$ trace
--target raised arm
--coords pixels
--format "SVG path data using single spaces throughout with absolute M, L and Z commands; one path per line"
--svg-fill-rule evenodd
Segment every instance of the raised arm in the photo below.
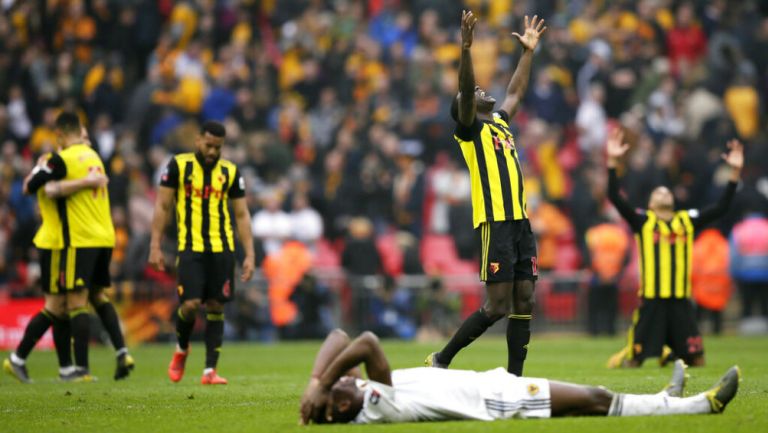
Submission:
M 253 244 L 253 239 L 251 229 L 250 215 L 245 198 L 232 199 L 232 202 L 236 225 L 240 242 L 245 252 L 245 257 L 242 266 L 242 270 L 241 281 L 245 282 L 250 280 L 253 274 L 255 267 L 255 256 Z
M 542 18 L 539 20 L 536 14 L 529 22 L 529 18 L 526 14 L 525 19 L 525 30 L 523 36 L 516 32 L 511 34 L 518 39 L 523 48 L 523 53 L 507 88 L 506 96 L 500 108 L 507 113 L 510 119 L 514 115 L 525 95 L 528 86 L 534 51 L 539 41 L 541 36 L 547 29 Z
M 471 126 L 474 122 L 476 113 L 475 94 L 475 81 L 471 53 L 470 49 L 473 41 L 473 31 L 477 20 L 471 11 L 463 11 L 461 25 L 461 52 L 459 68 L 458 122 L 465 126 Z
M 159 186 L 157 196 L 151 228 L 151 235 L 149 259 L 148 262 L 155 270 L 161 271 L 165 271 L 164 260 L 161 248 L 162 237 L 165 229 L 174 210 L 175 196 L 176 190 L 172 188 L 164 186 Z
M 619 183 L 617 169 L 620 159 L 624 157 L 630 147 L 629 144 L 624 142 L 624 136 L 621 128 L 614 128 L 609 132 L 606 146 L 607 166 L 609 170 L 608 189 L 608 197 L 611 202 L 634 231 L 638 231 L 641 227 L 644 219 L 632 207 L 623 197 L 619 189 Z
M 722 195 L 717 203 L 702 210 L 698 216 L 691 215 L 693 224 L 696 230 L 725 215 L 728 211 L 733 200 L 739 180 L 744 161 L 743 152 L 743 146 L 740 141 L 733 139 L 726 144 L 730 152 L 721 155 L 722 158 L 731 169 L 729 181 Z

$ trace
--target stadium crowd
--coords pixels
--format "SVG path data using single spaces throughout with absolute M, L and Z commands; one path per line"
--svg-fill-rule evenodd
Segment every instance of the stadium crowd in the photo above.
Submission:
M 602 151 L 608 128 L 622 126 L 633 144 L 623 186 L 631 203 L 645 203 L 652 188 L 662 183 L 671 187 L 680 208 L 704 207 L 715 200 L 726 181 L 719 164 L 726 140 L 736 136 L 745 142 L 747 163 L 734 208 L 718 226 L 716 247 L 750 265 L 728 272 L 728 260 L 717 261 L 705 269 L 724 278 L 716 292 L 736 278 L 743 293 L 745 316 L 758 304 L 768 317 L 768 121 L 768 2 L 757 0 L 739 2 L 648 0 L 631 1 L 351 0 L 185 0 L 5 0 L 0 7 L 0 293 L 17 295 L 33 293 L 39 270 L 31 241 L 38 222 L 34 197 L 22 195 L 21 182 L 40 154 L 54 149 L 53 121 L 60 108 L 76 109 L 87 124 L 91 140 L 107 164 L 111 202 L 117 238 L 112 270 L 115 280 L 167 284 L 173 280 L 146 267 L 156 180 L 171 154 L 193 150 L 192 138 L 203 120 L 221 120 L 228 126 L 225 155 L 245 173 L 255 241 L 259 247 L 265 278 L 291 273 L 295 284 L 269 292 L 270 303 L 295 303 L 271 317 L 280 326 L 297 321 L 296 305 L 320 305 L 324 295 L 302 289 L 313 285 L 303 274 L 317 266 L 343 269 L 347 275 L 474 274 L 475 236 L 472 230 L 469 177 L 452 137 L 454 125 L 447 110 L 457 91 L 458 29 L 461 8 L 470 8 L 480 17 L 473 47 L 477 83 L 495 94 L 502 94 L 521 50 L 509 33 L 521 29 L 524 14 L 543 16 L 549 28 L 536 55 L 528 96 L 513 122 L 525 175 L 529 212 L 538 240 L 540 269 L 559 273 L 589 268 L 597 286 L 620 279 L 630 260 L 632 243 L 589 230 L 607 225 L 628 233 L 606 198 L 607 175 Z M 431 279 L 435 296 L 421 302 L 403 298 L 390 282 L 380 289 L 381 319 L 408 313 L 411 304 L 457 308 Z M 731 231 L 749 213 L 749 236 Z M 255 324 L 263 309 L 241 307 Z M 707 310 L 722 311 L 722 302 L 706 305 Z M 392 333 L 412 336 L 411 328 Z

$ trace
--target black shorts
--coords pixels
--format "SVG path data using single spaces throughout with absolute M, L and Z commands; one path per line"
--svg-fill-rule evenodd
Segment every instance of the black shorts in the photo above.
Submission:
M 698 329 L 692 302 L 687 299 L 642 299 L 641 305 L 635 312 L 633 318 L 633 325 L 630 329 L 629 340 L 632 358 L 640 362 L 649 357 L 657 357 L 661 355 L 663 345 L 669 346 L 675 355 L 690 364 L 692 359 L 704 353 L 702 337 Z
M 112 252 L 112 248 L 78 248 L 71 247 L 58 250 L 40 249 L 41 283 L 44 293 L 57 294 L 67 291 L 104 288 L 112 285 L 109 271 Z
M 40 282 L 42 290 L 45 294 L 62 294 L 59 284 L 61 257 L 62 250 L 55 250 L 38 248 L 40 265 Z
M 221 302 L 227 302 L 233 298 L 235 287 L 235 261 L 234 254 L 230 252 L 215 253 L 211 252 L 185 252 L 179 252 L 177 269 L 178 277 L 178 293 L 181 301 L 200 299 L 202 303 L 209 299 Z
M 481 256 L 480 279 L 485 282 L 508 282 L 518 280 L 536 280 L 538 276 L 535 239 L 528 219 L 520 220 L 482 223 L 476 230 L 479 234 L 481 246 Z

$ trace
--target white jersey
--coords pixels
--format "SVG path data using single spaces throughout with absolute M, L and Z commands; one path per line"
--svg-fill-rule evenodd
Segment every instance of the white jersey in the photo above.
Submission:
M 481 372 L 432 368 L 411 368 L 392 371 L 392 387 L 373 381 L 358 380 L 357 385 L 364 393 L 363 407 L 352 423 L 383 423 L 452 420 L 490 420 L 516 418 L 548 418 L 551 414 L 549 382 L 545 379 L 518 377 L 509 373 L 502 368 Z

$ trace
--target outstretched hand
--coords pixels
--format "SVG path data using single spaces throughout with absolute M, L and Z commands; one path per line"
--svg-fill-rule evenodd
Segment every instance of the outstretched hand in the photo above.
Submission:
M 744 162 L 743 148 L 743 144 L 737 139 L 733 139 L 728 142 L 727 146 L 729 150 L 727 154 L 723 153 L 721 157 L 729 166 L 735 170 L 739 171 L 743 168 Z
M 539 19 L 536 14 L 529 22 L 529 18 L 526 14 L 525 19 L 525 30 L 522 36 L 518 32 L 513 32 L 512 35 L 518 39 L 525 49 L 533 51 L 537 46 L 541 36 L 548 28 L 544 25 L 544 19 Z
M 462 11 L 461 29 L 462 47 L 467 48 L 471 47 L 473 40 L 473 35 L 474 29 L 477 19 L 470 10 L 467 10 Z
M 608 159 L 608 163 L 609 167 L 614 167 L 620 158 L 621 158 L 626 154 L 630 147 L 628 143 L 624 142 L 624 134 L 621 128 L 617 127 L 609 131 L 608 137 L 606 143 L 606 151 Z

